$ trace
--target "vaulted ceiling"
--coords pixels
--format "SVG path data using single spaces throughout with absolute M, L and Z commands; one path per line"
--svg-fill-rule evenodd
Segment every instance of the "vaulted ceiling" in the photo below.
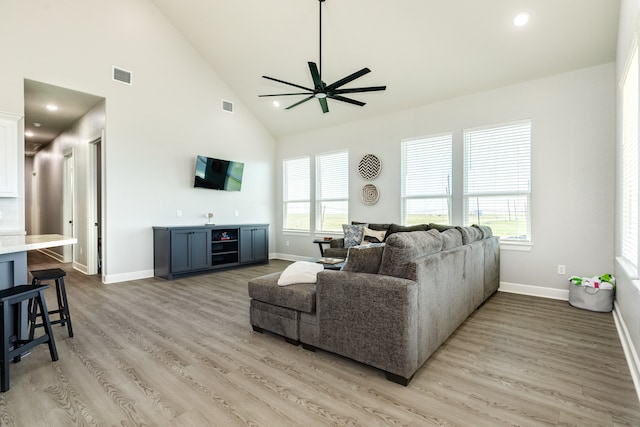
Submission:
M 373 71 L 344 87 L 387 85 L 387 91 L 357 94 L 350 97 L 368 103 L 363 107 L 329 100 L 329 113 L 323 114 L 318 101 L 312 100 L 290 110 L 283 109 L 304 97 L 296 96 L 278 99 L 281 105 L 278 109 L 272 105 L 273 98 L 258 98 L 259 94 L 284 93 L 296 89 L 260 77 L 266 75 L 313 88 L 307 61 L 318 62 L 319 22 L 319 0 L 151 0 L 154 4 L 212 66 L 237 95 L 241 104 L 250 109 L 276 137 L 347 122 L 467 94 L 614 61 L 615 57 L 619 0 L 419 0 L 378 1 L 364 0 L 327 0 L 323 3 L 322 78 L 328 84 L 367 66 Z M 512 20 L 520 11 L 530 14 L 529 24 L 517 28 Z

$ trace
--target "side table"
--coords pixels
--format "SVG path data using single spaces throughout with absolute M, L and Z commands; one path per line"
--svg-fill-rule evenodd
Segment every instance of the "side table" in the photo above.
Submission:
M 324 257 L 324 250 L 323 245 L 325 244 L 330 245 L 332 241 L 332 239 L 328 240 L 322 239 L 316 239 L 312 242 L 318 244 L 320 251 L 321 257 Z

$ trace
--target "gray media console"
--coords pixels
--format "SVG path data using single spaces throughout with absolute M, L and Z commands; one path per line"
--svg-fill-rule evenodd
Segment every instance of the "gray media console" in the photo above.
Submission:
M 268 263 L 269 241 L 269 224 L 244 224 L 221 226 L 217 225 L 168 227 L 153 227 L 154 239 L 154 275 L 171 280 L 181 276 L 254 263 Z

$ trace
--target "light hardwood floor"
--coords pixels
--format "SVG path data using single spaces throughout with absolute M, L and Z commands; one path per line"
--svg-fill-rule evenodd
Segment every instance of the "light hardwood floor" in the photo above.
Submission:
M 408 388 L 387 381 L 381 371 L 323 351 L 313 353 L 286 343 L 278 335 L 254 333 L 249 325 L 247 283 L 250 278 L 282 269 L 289 263 L 273 260 L 270 264 L 202 275 L 174 281 L 148 279 L 104 286 L 94 277 L 87 277 L 64 265 L 75 338 L 67 338 L 65 328 L 54 326 L 60 361 L 51 363 L 46 346 L 40 346 L 20 363 L 11 365 L 11 389 L 0 395 L 0 426 L 304 426 L 346 425 L 351 426 L 492 426 L 513 425 L 640 426 L 640 408 L 611 315 L 574 309 L 565 302 L 499 293 L 476 311 L 418 372 Z M 37 252 L 29 254 L 29 269 L 59 266 Z M 54 306 L 55 297 L 48 289 L 47 304 Z

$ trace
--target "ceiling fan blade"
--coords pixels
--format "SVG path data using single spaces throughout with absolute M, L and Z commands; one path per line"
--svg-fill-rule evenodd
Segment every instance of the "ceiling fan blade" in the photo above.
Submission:
M 316 90 L 323 90 L 323 86 L 324 86 L 319 73 L 317 65 L 313 62 L 308 62 L 308 64 L 310 71 L 315 87 Z
M 341 89 L 337 89 L 330 92 L 333 94 L 338 94 L 357 93 L 364 92 L 381 91 L 386 90 L 386 86 L 375 86 L 371 87 L 353 88 Z
M 281 80 L 263 75 L 262 77 L 266 79 L 278 82 L 284 84 L 288 85 L 311 92 L 313 92 L 313 89 L 312 89 L 302 86 L 292 83 Z
M 339 95 L 328 95 L 329 98 L 348 103 L 360 106 L 362 106 L 366 105 L 366 103 L 349 98 L 344 97 Z
M 275 94 L 257 95 L 260 97 L 270 97 L 283 96 L 302 95 L 309 95 L 313 93 L 311 92 L 302 92 L 298 93 L 289 93 L 279 94 Z
M 300 101 L 291 105 L 291 106 L 284 108 L 287 110 L 292 109 L 292 108 L 297 106 L 305 102 L 314 98 L 314 95 L 312 95 Z
M 326 91 L 330 91 L 350 82 L 370 72 L 370 69 L 366 67 L 350 75 L 331 84 L 326 87 Z
M 320 104 L 322 109 L 323 113 L 328 113 L 329 111 L 327 100 L 327 98 L 318 98 Z

